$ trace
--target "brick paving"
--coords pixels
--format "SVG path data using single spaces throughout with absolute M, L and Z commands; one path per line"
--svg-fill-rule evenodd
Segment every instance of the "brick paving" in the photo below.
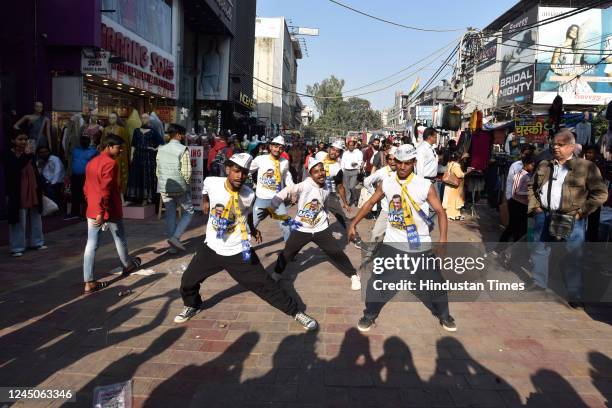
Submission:
M 350 291 L 350 282 L 311 245 L 287 268 L 289 279 L 282 281 L 287 290 L 295 289 L 310 314 L 319 319 L 320 331 L 308 334 L 292 320 L 240 288 L 224 271 L 207 280 L 202 292 L 207 308 L 185 325 L 174 325 L 173 318 L 183 307 L 177 290 L 182 272 L 192 254 L 173 256 L 166 254 L 162 220 L 126 221 L 130 250 L 144 259 L 143 269 L 152 269 L 155 274 L 121 279 L 107 273 L 118 265 L 111 236 L 104 237 L 97 256 L 96 275 L 114 282 L 106 291 L 82 297 L 82 253 L 87 235 L 84 222 L 47 234 L 48 251 L 27 253 L 22 259 L 10 259 L 4 246 L 0 258 L 0 385 L 73 389 L 77 394 L 77 403 L 66 406 L 91 406 L 93 387 L 132 379 L 135 407 L 428 407 L 483 406 L 608 407 L 612 397 L 612 312 L 602 307 L 579 312 L 557 303 L 451 303 L 451 310 L 460 330 L 452 335 L 442 330 L 426 308 L 418 303 L 388 303 L 372 331 L 363 335 L 355 329 L 363 307 L 360 293 Z M 499 233 L 494 214 L 479 206 L 480 219 L 451 224 L 450 240 L 468 242 L 491 240 Z M 283 243 L 276 225 L 268 219 L 261 227 L 265 242 L 256 249 L 265 266 L 270 267 Z M 186 235 L 190 252 L 201 240 L 203 217 L 199 217 Z M 61 401 L 38 403 L 19 403 L 15 406 L 61 406 Z M 356 265 L 360 253 L 350 244 L 345 250 Z M 359 225 L 363 235 L 368 235 L 372 221 Z M 117 296 L 125 288 L 133 291 L 127 296 Z

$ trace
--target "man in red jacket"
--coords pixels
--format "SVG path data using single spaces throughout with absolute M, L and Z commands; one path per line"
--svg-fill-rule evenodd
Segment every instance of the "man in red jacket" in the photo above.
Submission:
M 226 133 L 223 132 L 215 137 L 213 146 L 210 150 L 208 156 L 208 163 L 207 163 L 209 175 L 219 177 L 225 177 L 225 162 L 232 156 L 233 152 L 231 148 L 228 144 L 228 137 Z
M 108 282 L 101 282 L 94 280 L 93 271 L 97 246 L 100 232 L 109 229 L 113 237 L 123 268 L 123 275 L 127 276 L 140 266 L 141 260 L 137 258 L 129 258 L 122 220 L 122 205 L 117 162 L 116 158 L 120 156 L 123 148 L 123 139 L 117 135 L 109 134 L 103 142 L 105 146 L 101 154 L 90 161 L 86 168 L 86 177 L 84 187 L 84 193 L 87 203 L 87 209 L 86 214 L 88 226 L 88 237 L 84 257 L 84 278 L 85 284 L 84 293 L 88 294 L 107 287 Z

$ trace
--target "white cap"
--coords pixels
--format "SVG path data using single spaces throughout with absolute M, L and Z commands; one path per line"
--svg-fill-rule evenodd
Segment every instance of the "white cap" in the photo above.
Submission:
M 392 146 L 388 151 L 387 155 L 390 155 L 395 157 L 395 155 L 397 151 L 398 148 L 396 146 Z
M 315 159 L 311 159 L 308 164 L 308 171 L 310 172 L 311 169 L 315 166 L 321 163 L 322 163 L 322 161 Z
M 337 141 L 333 142 L 331 146 L 340 150 L 345 150 L 345 145 L 343 141 L 341 140 L 335 140 Z
M 230 159 L 228 160 L 235 164 L 244 169 L 249 170 L 252 159 L 252 156 L 247 153 L 239 153 L 232 155 Z
M 395 152 L 395 157 L 397 161 L 404 162 L 413 159 L 417 157 L 417 152 L 415 148 L 411 145 L 409 144 L 406 144 L 399 146 Z
M 274 144 L 278 144 L 284 146 L 285 146 L 285 141 L 283 137 L 281 136 L 277 136 L 270 142 Z

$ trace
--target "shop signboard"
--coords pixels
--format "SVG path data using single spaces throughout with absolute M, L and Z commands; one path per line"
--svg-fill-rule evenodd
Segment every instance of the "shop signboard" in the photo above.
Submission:
M 191 196 L 194 209 L 201 211 L 202 200 L 203 198 L 202 193 L 204 178 L 203 158 L 204 152 L 204 147 L 200 146 L 188 146 L 190 154 L 192 171 L 191 182 Z
M 200 35 L 198 42 L 197 92 L 195 97 L 199 100 L 209 100 L 228 101 L 229 95 L 230 37 L 226 36 L 204 35 Z
M 497 56 L 497 39 L 489 42 L 484 46 L 479 54 L 478 63 L 477 68 L 476 66 L 476 71 L 479 71 L 488 67 L 492 65 L 496 62 Z
M 252 111 L 256 109 L 256 103 L 254 99 L 248 95 L 242 92 L 240 92 L 239 96 L 239 100 L 240 104 Z
M 565 105 L 602 105 L 608 103 L 612 98 L 612 8 L 603 9 L 593 8 L 539 27 L 536 75 L 536 84 L 533 104 L 550 104 L 558 93 L 562 98 Z M 549 19 L 572 10 L 574 8 L 539 7 L 539 20 Z
M 172 123 L 176 122 L 176 107 L 172 106 L 159 106 L 155 108 L 155 111 L 157 115 L 163 123 Z
M 531 101 L 533 96 L 534 82 L 534 65 L 532 64 L 519 70 L 512 72 L 500 77 L 498 99 L 498 106 L 509 106 L 509 105 L 526 103 Z
M 100 74 L 101 76 L 150 93 L 168 98 L 175 99 L 176 95 L 175 57 L 171 54 L 131 32 L 112 20 L 102 15 L 102 35 L 101 48 L 122 62 L 110 64 L 110 73 L 106 75 Z
M 522 140 L 524 139 L 526 143 L 535 144 L 533 143 L 542 144 L 547 143 L 547 137 L 551 129 L 544 116 L 536 118 L 532 117 L 515 118 L 515 125 L 514 134 Z
M 537 28 L 526 29 L 537 22 L 538 14 L 538 8 L 534 7 L 505 26 L 502 30 L 502 42 L 500 56 L 501 62 L 500 83 L 497 107 L 508 106 L 514 104 L 532 102 L 534 85 L 533 76 L 533 65 L 535 61 L 535 46 L 537 42 Z
M 106 75 L 110 74 L 111 70 L 109 60 L 110 56 L 110 52 L 106 51 L 95 51 L 92 49 L 83 49 L 81 59 L 81 73 L 85 74 L 102 75 Z
M 433 106 L 420 106 L 420 105 L 416 107 L 416 120 L 424 121 L 429 120 L 429 121 L 433 120 Z

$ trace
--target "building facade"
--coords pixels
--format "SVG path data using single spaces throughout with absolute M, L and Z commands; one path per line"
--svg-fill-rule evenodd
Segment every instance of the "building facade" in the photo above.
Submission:
M 301 102 L 296 94 L 298 60 L 302 58 L 302 52 L 298 41 L 290 35 L 284 16 L 276 18 L 257 18 L 255 26 L 255 48 L 253 69 L 255 78 L 253 86 L 254 97 L 257 102 L 257 116 L 259 120 L 265 122 L 269 133 L 276 134 L 285 130 L 292 130 L 299 129 L 301 122 Z

